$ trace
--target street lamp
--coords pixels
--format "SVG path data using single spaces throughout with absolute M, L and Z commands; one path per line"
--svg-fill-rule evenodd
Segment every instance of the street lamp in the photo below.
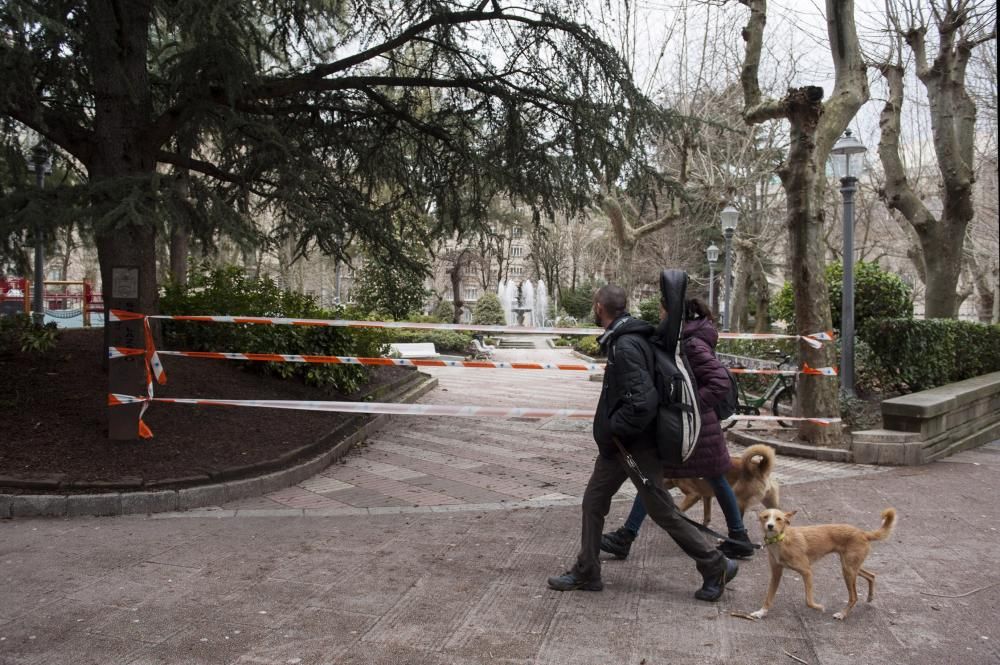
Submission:
M 843 272 L 841 326 L 841 363 L 840 367 L 841 389 L 847 396 L 854 396 L 854 244 L 853 240 L 854 222 L 854 194 L 856 190 L 857 175 L 861 170 L 862 156 L 866 151 L 866 147 L 847 129 L 843 137 L 839 138 L 831 150 L 831 161 L 835 175 L 839 177 L 841 182 L 840 190 L 843 197 Z
M 33 322 L 41 326 L 44 322 L 44 261 L 43 242 L 40 224 L 36 222 L 34 230 L 34 241 L 35 245 L 34 260 L 34 273 L 35 289 L 33 295 Z M 52 172 L 52 161 L 50 152 L 45 143 L 41 141 L 32 148 L 32 162 L 29 166 L 29 170 L 33 170 L 36 176 L 36 184 L 39 189 L 43 189 L 45 176 Z
M 709 305 L 710 311 L 715 312 L 714 291 L 714 273 L 719 256 L 719 249 L 713 242 L 706 250 L 706 254 L 710 270 L 709 291 Z
M 725 255 L 724 270 L 725 292 L 725 305 L 723 321 L 723 331 L 727 333 L 730 329 L 730 308 L 731 286 L 731 249 L 732 239 L 738 220 L 738 211 L 729 204 L 720 212 L 721 224 L 725 239 Z

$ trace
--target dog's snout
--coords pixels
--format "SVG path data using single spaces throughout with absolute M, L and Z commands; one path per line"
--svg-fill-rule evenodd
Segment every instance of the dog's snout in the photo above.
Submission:
M 766 528 L 769 530 L 773 530 L 774 528 L 774 523 L 769 522 L 769 523 L 766 524 Z

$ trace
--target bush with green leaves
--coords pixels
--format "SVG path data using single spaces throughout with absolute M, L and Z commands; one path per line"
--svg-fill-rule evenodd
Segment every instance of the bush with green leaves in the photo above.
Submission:
M 506 325 L 506 318 L 501 301 L 495 293 L 487 292 L 480 297 L 476 303 L 473 313 L 472 323 L 476 325 Z
M 391 343 L 434 343 L 437 353 L 444 353 L 462 355 L 467 353 L 472 341 L 472 334 L 462 332 L 446 330 L 441 331 L 431 330 L 408 330 L 394 329 L 391 334 Z
M 573 349 L 584 355 L 594 358 L 603 357 L 603 353 L 602 352 L 596 336 L 585 336 L 587 337 L 578 338 L 573 344 Z
M 639 314 L 639 318 L 655 326 L 659 325 L 660 300 L 659 296 L 652 296 L 641 301 L 638 308 Z
M 411 263 L 395 261 L 390 257 L 371 257 L 365 264 L 359 274 L 355 289 L 357 304 L 363 311 L 386 314 L 395 320 L 406 320 L 412 313 L 421 311 L 429 292 L 424 285 L 426 274 L 421 266 L 425 265 L 427 261 L 425 253 L 414 248 Z
M 271 326 L 257 325 L 164 321 L 164 342 L 172 349 L 186 350 L 374 357 L 384 353 L 388 332 L 374 328 L 308 327 L 277 325 Z M 328 319 L 342 318 L 361 319 L 368 317 L 360 311 L 341 308 L 332 311 L 320 308 L 312 297 L 281 289 L 268 277 L 249 279 L 238 266 L 215 269 L 195 268 L 191 272 L 186 286 L 172 285 L 166 287 L 160 301 L 162 312 L 173 315 L 228 315 Z M 354 393 L 368 380 L 369 368 L 359 366 L 253 362 L 248 364 L 251 369 L 288 378 L 296 377 L 308 384 L 346 394 Z
M 454 323 L 454 318 L 455 310 L 453 302 L 446 300 L 441 300 L 435 309 L 433 315 L 436 318 L 438 322 L 449 323 Z
M 862 262 L 855 263 L 855 328 L 859 336 L 864 338 L 869 334 L 866 328 L 868 322 L 878 319 L 893 318 L 911 318 L 913 309 L 912 290 L 896 274 L 881 269 L 876 262 Z M 840 330 L 843 273 L 843 266 L 841 262 L 827 264 L 825 270 L 833 329 Z M 771 304 L 771 316 L 773 320 L 783 319 L 787 322 L 791 330 L 795 330 L 794 296 L 791 283 L 786 282 Z
M 864 381 L 885 391 L 919 391 L 993 372 L 1000 371 L 1000 326 L 974 322 L 945 319 L 924 320 L 907 318 L 870 321 L 865 341 L 870 349 L 864 351 L 864 361 L 867 366 Z
M 562 298 L 559 305 L 569 314 L 578 319 L 590 319 L 593 308 L 593 298 L 596 287 L 593 283 L 587 282 L 572 290 L 567 289 L 562 292 Z
M 0 354 L 7 354 L 19 351 L 35 355 L 42 355 L 53 349 L 57 341 L 59 333 L 55 323 L 40 325 L 34 323 L 30 315 L 17 313 L 12 315 L 0 316 Z

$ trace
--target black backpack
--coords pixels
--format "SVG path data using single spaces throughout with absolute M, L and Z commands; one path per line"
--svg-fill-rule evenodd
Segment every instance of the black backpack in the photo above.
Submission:
M 736 378 L 729 368 L 725 368 L 729 379 L 729 389 L 723 400 L 714 405 L 714 409 L 720 421 L 720 422 L 725 420 L 737 413 L 739 399 L 738 386 Z
M 697 397 L 697 386 L 686 355 L 683 344 L 679 343 L 682 330 L 686 289 L 688 277 L 685 272 L 678 270 L 666 270 L 661 273 L 660 286 L 668 314 L 658 329 L 658 334 L 651 344 L 654 381 L 659 397 L 659 404 L 656 427 L 656 434 L 659 457 L 668 464 L 679 465 L 686 461 L 694 451 L 700 434 L 701 420 Z

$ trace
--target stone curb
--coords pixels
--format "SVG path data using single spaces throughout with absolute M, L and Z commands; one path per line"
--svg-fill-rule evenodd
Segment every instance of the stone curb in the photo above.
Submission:
M 772 447 L 779 454 L 831 462 L 854 463 L 853 451 L 845 449 L 812 446 L 805 444 L 788 442 L 750 434 L 745 431 L 728 430 L 724 432 L 734 443 L 745 446 L 757 444 L 764 444 Z
M 182 511 L 223 504 L 229 501 L 258 496 L 287 487 L 313 476 L 347 453 L 350 448 L 386 425 L 393 416 L 383 414 L 374 416 L 323 453 L 287 468 L 255 477 L 171 490 L 68 495 L 18 495 L 0 494 L 0 518 L 23 517 L 65 517 L 145 514 Z M 420 374 L 424 378 L 405 385 L 394 401 L 411 404 L 438 385 L 436 378 Z M 324 440 L 336 434 L 335 430 L 319 440 Z

